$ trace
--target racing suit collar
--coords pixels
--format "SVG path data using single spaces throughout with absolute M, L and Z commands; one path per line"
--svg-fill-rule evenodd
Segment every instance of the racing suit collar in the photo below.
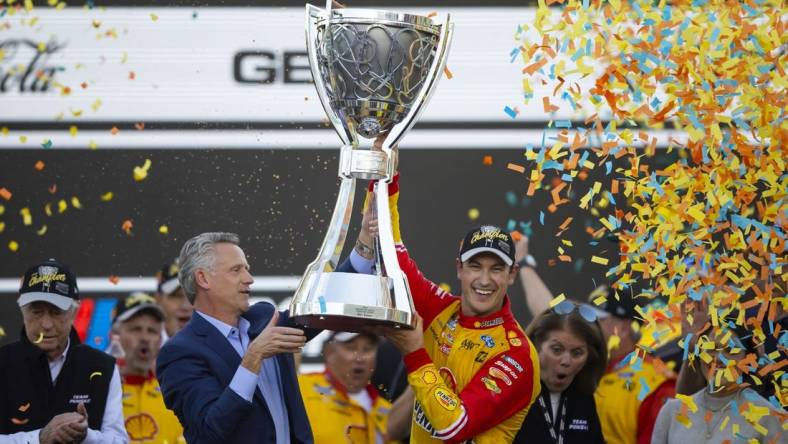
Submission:
M 147 375 L 128 375 L 122 376 L 122 380 L 123 384 L 134 385 L 142 385 L 146 382 L 155 379 L 155 375 L 153 371 L 149 371 Z
M 487 316 L 482 317 L 470 316 L 466 316 L 463 314 L 461 305 L 459 311 L 459 322 L 462 327 L 473 329 L 485 329 L 513 322 L 514 320 L 511 312 L 509 296 L 505 294 L 503 304 L 501 309 Z

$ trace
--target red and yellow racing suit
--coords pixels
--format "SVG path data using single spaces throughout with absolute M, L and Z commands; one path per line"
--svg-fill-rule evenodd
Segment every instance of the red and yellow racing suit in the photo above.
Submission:
M 166 408 L 158 382 L 152 372 L 147 377 L 124 375 L 122 387 L 123 393 L 122 403 L 126 429 L 131 443 L 170 444 L 181 444 L 186 442 L 183 436 L 183 429 L 174 412 Z
M 397 207 L 398 176 L 389 186 L 392 227 L 400 266 L 407 277 L 416 310 L 423 319 L 425 347 L 405 356 L 404 360 L 409 373 L 408 380 L 415 393 L 415 398 L 411 436 L 412 444 L 441 441 L 501 444 L 512 441 L 523 422 L 529 408 L 540 392 L 540 378 L 537 352 L 511 313 L 507 295 L 502 308 L 489 316 L 477 317 L 466 316 L 462 313 L 460 297 L 447 293 L 421 273 L 401 242 Z

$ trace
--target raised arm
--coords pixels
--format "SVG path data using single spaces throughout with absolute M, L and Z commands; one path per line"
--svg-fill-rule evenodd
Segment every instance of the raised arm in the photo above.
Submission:
M 523 287 L 527 306 L 533 318 L 549 308 L 549 302 L 553 299 L 553 295 L 536 272 L 534 264 L 523 260 L 529 256 L 529 238 L 523 235 L 515 244 L 515 260 L 520 266 L 519 276 Z

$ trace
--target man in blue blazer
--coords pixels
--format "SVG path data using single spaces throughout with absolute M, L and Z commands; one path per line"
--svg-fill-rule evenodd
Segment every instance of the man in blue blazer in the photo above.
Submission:
M 184 435 L 189 443 L 267 443 L 276 444 L 313 442 L 311 430 L 298 386 L 292 353 L 299 352 L 307 339 L 303 330 L 293 327 L 286 312 L 280 314 L 272 304 L 262 303 L 249 307 L 249 291 L 253 280 L 237 236 L 230 233 L 203 233 L 187 241 L 180 253 L 179 281 L 196 311 L 191 321 L 162 348 L 157 361 L 157 374 L 167 407 L 174 411 L 184 428 Z

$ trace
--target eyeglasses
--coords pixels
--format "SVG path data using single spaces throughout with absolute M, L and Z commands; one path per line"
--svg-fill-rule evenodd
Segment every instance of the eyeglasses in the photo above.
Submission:
M 595 322 L 599 319 L 598 310 L 587 304 L 578 304 L 568 300 L 564 300 L 553 308 L 554 312 L 559 315 L 567 315 L 577 309 L 582 318 L 591 323 Z

